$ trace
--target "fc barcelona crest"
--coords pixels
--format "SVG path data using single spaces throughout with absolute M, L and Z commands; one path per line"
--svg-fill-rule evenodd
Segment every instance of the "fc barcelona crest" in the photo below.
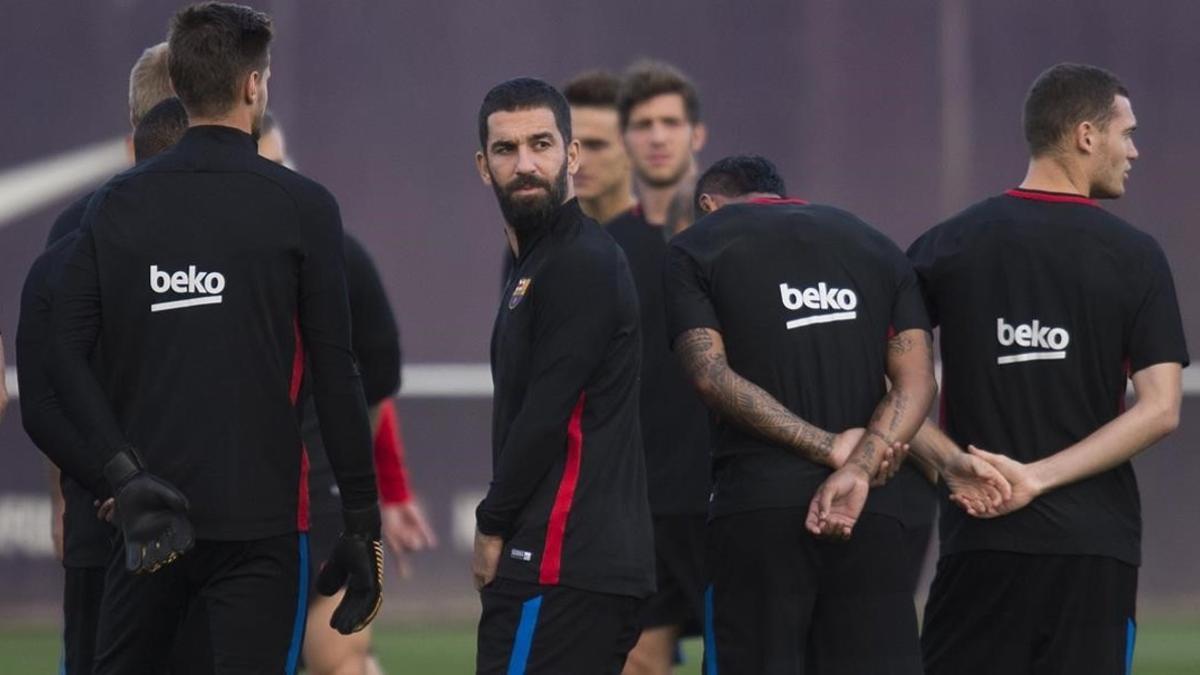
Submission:
M 518 306 L 527 293 L 532 281 L 530 277 L 526 277 L 519 280 L 512 294 L 508 303 L 508 308 L 511 310 Z

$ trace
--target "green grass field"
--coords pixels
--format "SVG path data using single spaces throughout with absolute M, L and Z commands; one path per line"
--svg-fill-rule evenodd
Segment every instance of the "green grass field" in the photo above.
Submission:
M 389 675 L 461 675 L 473 671 L 474 637 L 472 629 L 464 626 L 443 628 L 387 626 L 377 630 L 376 652 Z M 1138 675 L 1195 675 L 1200 672 L 1200 621 L 1147 620 L 1139 629 L 1134 672 Z M 11 629 L 0 633 L 0 673 L 7 675 L 38 675 L 56 673 L 60 641 L 55 632 L 47 629 Z M 686 642 L 687 664 L 677 672 L 692 675 L 700 672 L 699 660 L 701 648 L 698 639 Z

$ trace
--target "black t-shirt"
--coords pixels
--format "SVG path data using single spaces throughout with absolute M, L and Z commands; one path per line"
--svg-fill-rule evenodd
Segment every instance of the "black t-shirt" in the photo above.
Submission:
M 642 347 L 640 405 L 640 419 L 646 456 L 647 479 L 651 509 L 655 515 L 707 514 L 711 479 L 711 427 L 707 409 L 686 377 L 678 360 L 672 353 L 666 334 L 666 312 L 663 282 L 667 245 L 663 227 L 648 223 L 639 209 L 635 208 L 616 217 L 605 228 L 624 251 L 637 288 L 641 318 Z
M 367 405 L 373 406 L 393 395 L 400 386 L 401 351 L 397 325 L 377 270 L 370 256 L 359 241 L 345 232 L 344 243 L 346 281 L 351 313 L 351 329 L 352 346 L 362 379 Z M 315 402 L 307 388 L 302 392 L 303 408 L 302 435 L 310 461 L 309 478 L 312 512 L 317 513 L 334 513 L 342 508 L 334 474 L 326 453 L 316 413 Z
M 60 237 L 35 261 L 26 278 L 22 291 L 20 317 L 16 341 L 18 374 L 21 393 L 21 412 L 23 425 L 36 446 L 61 469 L 60 483 L 65 503 L 63 565 L 69 567 L 103 567 L 110 557 L 113 528 L 97 518 L 93 502 L 104 490 L 100 476 L 90 472 L 88 465 L 74 459 L 87 451 L 85 439 L 77 428 L 66 416 L 51 384 L 45 361 L 51 343 L 53 295 L 64 262 L 75 242 L 78 233 L 64 227 L 65 235 Z
M 1026 190 L 1012 190 L 974 205 L 923 235 L 908 250 L 920 278 L 933 321 L 941 327 L 943 427 L 962 448 L 970 444 L 1026 462 L 1048 457 L 1086 437 L 1122 412 L 1129 374 L 1161 362 L 1189 362 L 1171 274 L 1164 255 L 1154 239 L 1082 197 Z M 1031 553 L 1103 555 L 1139 564 L 1141 521 L 1138 491 L 1131 463 L 1126 464 L 1051 492 L 1011 515 L 989 520 L 973 519 L 956 508 L 943 508 L 941 531 L 942 554 L 981 549 Z
M 646 488 L 645 462 L 638 419 L 638 374 L 641 351 L 636 290 L 624 254 L 610 236 L 571 201 L 562 206 L 548 230 L 521 240 L 520 253 L 496 318 L 491 345 L 493 381 L 493 477 L 487 495 L 476 511 L 479 531 L 505 538 L 497 575 L 520 581 L 641 597 L 654 591 L 653 537 Z
M 905 256 L 890 240 L 850 213 L 829 206 L 809 205 L 799 200 L 766 199 L 729 206 L 705 217 L 671 241 L 667 273 L 668 336 L 673 340 L 688 329 L 711 328 L 722 333 L 731 369 L 762 388 L 802 419 L 831 432 L 866 426 L 886 390 L 886 351 L 889 332 L 929 328 L 915 276 Z M 719 422 L 714 454 L 713 517 L 766 508 L 805 507 L 830 470 L 735 425 Z M 908 463 L 886 486 L 871 491 L 866 510 L 899 518 L 906 524 L 928 522 L 928 482 Z
M 176 146 L 107 182 L 89 201 L 77 243 L 66 265 L 53 307 L 55 343 L 51 369 L 55 390 L 92 450 L 83 461 L 99 466 L 127 443 L 139 448 L 150 470 L 179 488 L 188 497 L 197 539 L 254 540 L 306 529 L 308 503 L 297 401 L 302 380 L 310 374 L 324 436 L 346 508 L 365 508 L 377 502 L 370 433 L 361 381 L 353 360 L 340 218 L 334 197 L 316 183 L 259 156 L 252 136 L 223 125 L 191 127 Z M 98 377 L 89 366 L 88 357 L 98 341 L 105 352 Z

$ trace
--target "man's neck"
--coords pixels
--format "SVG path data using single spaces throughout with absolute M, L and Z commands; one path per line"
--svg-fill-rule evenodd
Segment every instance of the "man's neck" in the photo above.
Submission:
M 1068 162 L 1051 155 L 1030 160 L 1026 175 L 1019 187 L 1023 189 L 1073 194 L 1090 197 L 1090 184 L 1082 172 Z
M 515 231 L 510 225 L 506 224 L 504 226 L 504 231 L 506 240 L 514 258 L 519 257 L 519 241 Z
M 689 161 L 689 166 L 675 183 L 665 186 L 653 186 L 640 179 L 637 180 L 641 209 L 647 222 L 661 225 L 666 223 L 672 202 L 678 194 L 681 186 L 695 178 L 696 167 L 694 155 Z
M 629 183 L 625 183 L 615 189 L 591 199 L 580 198 L 580 205 L 585 214 L 602 224 L 607 223 L 622 213 L 634 207 L 637 203 Z
M 191 117 L 189 120 L 189 127 L 204 126 L 223 126 L 237 129 L 247 134 L 252 134 L 252 120 L 250 115 L 234 113 L 225 116 L 209 117 Z
M 660 187 L 656 186 L 651 186 L 639 181 L 640 185 L 639 193 L 641 209 L 647 222 L 660 225 L 666 223 L 671 204 L 677 195 L 682 181 L 669 186 Z

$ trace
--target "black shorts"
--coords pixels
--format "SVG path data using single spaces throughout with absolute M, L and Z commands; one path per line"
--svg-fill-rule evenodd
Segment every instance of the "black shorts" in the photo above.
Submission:
M 65 567 L 63 604 L 64 618 L 63 672 L 69 675 L 91 675 L 93 670 L 97 628 L 105 582 L 105 567 Z
M 241 542 L 201 540 L 182 558 L 153 574 L 135 575 L 124 570 L 124 549 L 118 546 L 107 570 L 97 638 L 96 671 L 98 675 L 171 672 L 274 673 L 294 674 L 299 656 L 306 618 L 309 568 L 307 534 L 290 534 L 272 538 Z M 187 667 L 168 666 L 175 645 L 188 655 Z
M 1130 671 L 1134 646 L 1137 567 L 1114 559 L 1097 556 L 1040 555 L 995 551 L 974 551 L 945 556 L 939 561 L 926 609 L 922 645 L 928 675 L 1051 674 L 1125 675 Z
M 631 597 L 586 591 L 560 586 L 545 586 L 498 578 L 481 591 L 482 613 L 478 628 L 476 673 L 482 675 L 522 673 L 552 675 L 616 675 L 621 672 L 628 653 L 636 642 L 639 632 L 637 617 L 642 601 Z
M 701 634 L 703 619 L 703 595 L 706 579 L 704 565 L 707 517 L 703 515 L 676 515 L 672 516 L 656 516 L 653 521 L 655 545 L 657 592 L 646 601 L 641 612 L 640 622 L 643 629 L 665 626 L 681 626 L 683 636 L 697 636 Z
M 869 513 L 862 514 L 849 542 L 817 540 L 804 529 L 806 508 L 785 508 L 734 514 L 716 519 L 709 526 L 709 566 L 712 584 L 706 591 L 705 666 L 725 675 L 821 674 L 921 675 L 922 669 L 904 528 L 897 519 Z

